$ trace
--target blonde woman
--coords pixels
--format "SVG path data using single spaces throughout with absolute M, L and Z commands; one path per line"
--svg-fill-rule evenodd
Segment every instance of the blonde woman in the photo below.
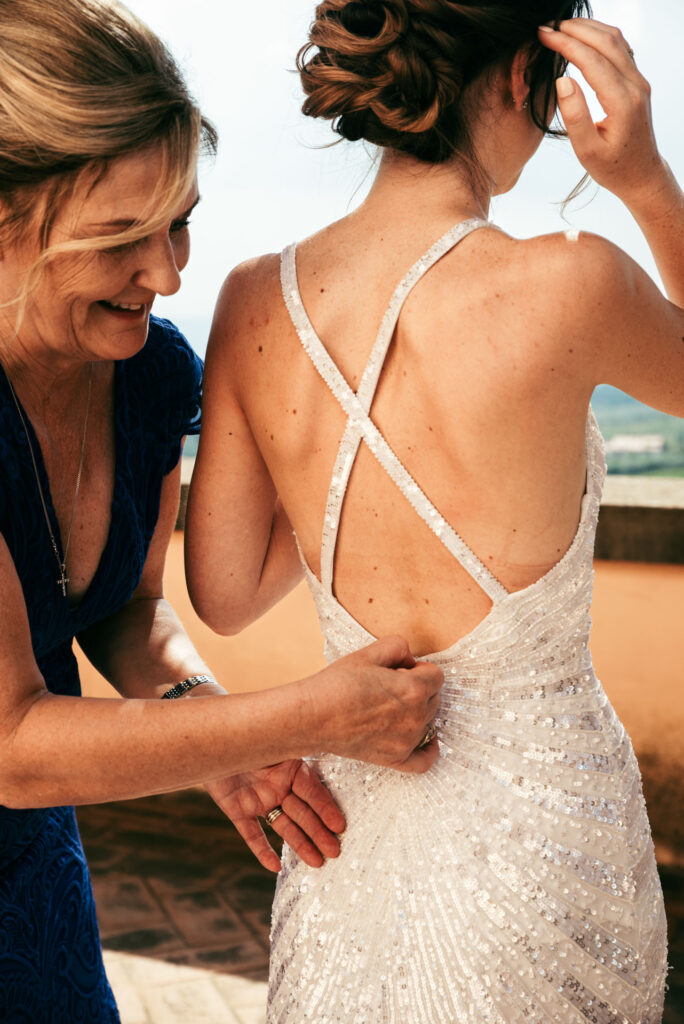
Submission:
M 663 906 L 635 754 L 594 673 L 588 645 L 593 543 L 605 467 L 601 439 L 588 404 L 595 385 L 606 381 L 669 413 L 684 414 L 684 208 L 682 194 L 653 142 L 648 87 L 621 32 L 591 19 L 580 0 L 322 0 L 299 62 L 308 115 L 332 119 L 339 135 L 383 147 L 377 177 L 366 201 L 354 212 L 278 256 L 267 255 L 233 271 L 219 301 L 207 362 L 206 417 L 192 493 L 188 567 L 194 604 L 215 628 L 236 629 L 304 573 L 315 596 L 331 662 L 392 627 L 447 676 L 437 721 L 442 755 L 432 771 L 414 780 L 329 756 L 315 762 L 348 816 L 341 856 L 316 873 L 287 855 L 278 883 L 273 919 L 269 1022 L 376 1024 L 656 1024 L 661 1019 L 666 962 Z M 491 196 L 511 189 L 551 123 L 557 95 L 575 152 L 593 178 L 622 198 L 644 230 L 672 302 L 623 253 L 599 237 L 555 235 L 519 242 L 487 222 Z M 578 85 L 561 73 L 568 60 L 581 69 L 608 115 L 597 129 Z M 277 493 L 298 538 L 270 539 Z
M 189 96 L 175 65 L 157 38 L 118 3 L 95 0 L 0 0 L 0 622 L 0 920 L 0 1021 L 36 1024 L 111 1024 L 119 1019 L 102 963 L 91 890 L 72 805 L 132 797 L 208 781 L 210 791 L 265 864 L 279 866 L 256 818 L 275 811 L 275 828 L 312 866 L 337 855 L 344 819 L 316 777 L 297 758 L 318 748 L 358 756 L 409 771 L 425 771 L 436 757 L 435 743 L 416 751 L 434 715 L 441 672 L 414 665 L 404 641 L 389 639 L 331 671 L 259 696 L 230 697 L 210 675 L 162 594 L 162 569 L 178 503 L 182 436 L 198 429 L 202 364 L 172 324 L 149 316 L 156 295 L 176 292 L 189 254 L 188 221 L 197 200 L 197 151 L 215 146 L 215 135 Z M 83 700 L 73 650 L 75 639 L 127 701 Z

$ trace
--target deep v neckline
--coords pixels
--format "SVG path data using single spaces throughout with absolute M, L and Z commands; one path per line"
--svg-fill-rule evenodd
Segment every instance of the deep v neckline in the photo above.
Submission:
M 115 509 L 117 503 L 120 472 L 119 460 L 122 447 L 120 433 L 119 414 L 120 380 L 120 364 L 115 360 L 113 376 L 114 432 L 113 430 L 115 451 L 114 464 L 114 479 L 109 512 L 110 517 L 107 535 L 91 580 L 78 603 L 73 604 L 69 601 L 68 590 L 66 598 L 60 598 L 60 607 L 65 608 L 70 618 L 77 618 L 86 608 L 96 590 L 100 580 L 112 541 Z M 17 396 L 17 400 L 24 419 L 28 436 L 24 442 L 32 446 L 41 487 L 43 491 L 49 522 L 60 552 L 63 557 L 64 548 L 61 530 L 54 504 L 48 475 L 41 447 L 32 422 L 22 403 Z M 51 556 L 48 528 L 45 523 L 48 552 Z M 5 387 L 9 390 L 7 374 L 3 372 Z M 18 418 L 18 430 L 23 432 L 22 420 Z M 34 474 L 34 483 L 36 490 L 36 496 L 39 501 L 37 482 Z

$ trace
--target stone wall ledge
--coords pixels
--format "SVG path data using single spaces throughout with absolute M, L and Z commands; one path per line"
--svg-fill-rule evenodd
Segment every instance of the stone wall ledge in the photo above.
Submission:
M 609 476 L 605 484 L 596 543 L 596 557 L 609 560 L 678 564 L 684 564 L 684 479 L 617 476 Z
M 609 476 L 605 484 L 596 543 L 596 557 L 600 559 L 652 563 L 684 564 L 684 479 L 619 476 Z M 188 491 L 194 460 L 184 458 L 182 470 L 182 493 L 176 529 L 180 530 L 184 528 Z

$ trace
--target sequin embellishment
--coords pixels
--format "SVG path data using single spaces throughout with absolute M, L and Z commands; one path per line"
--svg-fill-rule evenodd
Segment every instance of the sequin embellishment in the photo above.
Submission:
M 601 438 L 591 411 L 587 423 L 587 485 L 576 536 L 560 562 L 526 589 L 509 594 L 449 525 L 404 468 L 369 417 L 373 398 L 403 301 L 421 276 L 462 238 L 487 222 L 472 220 L 454 227 L 417 262 L 394 293 L 357 393 L 349 387 L 313 329 L 299 296 L 294 246 L 282 253 L 283 296 L 305 351 L 348 416 L 330 487 L 321 547 L 321 582 L 305 567 L 324 633 L 329 661 L 367 644 L 373 637 L 335 600 L 332 585 L 335 544 L 346 489 L 360 443 L 365 443 L 420 516 L 494 602 L 490 612 L 474 631 L 431 658 L 447 676 L 438 717 L 441 758 L 426 776 L 413 777 L 327 755 L 313 762 L 341 805 L 348 820 L 341 856 L 316 871 L 286 852 L 274 902 L 268 1024 L 660 1024 L 666 967 L 666 932 L 662 897 L 638 769 L 632 747 L 594 672 L 588 647 L 594 540 L 605 468 Z

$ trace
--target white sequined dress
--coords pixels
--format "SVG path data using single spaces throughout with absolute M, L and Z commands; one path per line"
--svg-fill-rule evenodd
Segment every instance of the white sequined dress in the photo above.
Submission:
M 333 597 L 333 557 L 344 495 L 359 445 L 365 443 L 420 516 L 493 600 L 491 611 L 471 633 L 430 658 L 447 676 L 437 720 L 442 757 L 425 776 L 409 776 L 327 755 L 313 761 L 348 817 L 341 856 L 315 871 L 286 851 L 274 902 L 268 1024 L 588 1024 L 656 1024 L 661 1021 L 666 963 L 666 924 L 639 770 L 630 741 L 594 673 L 588 646 L 592 584 L 592 553 L 605 468 L 601 437 L 591 412 L 587 424 L 587 482 L 577 534 L 565 555 L 540 581 L 509 594 L 445 521 L 402 466 L 368 415 L 402 303 L 415 283 L 445 253 L 483 221 L 468 221 L 452 229 L 414 266 L 395 292 L 357 394 L 351 390 L 313 329 L 298 291 L 294 245 L 282 254 L 282 279 L 285 301 L 304 348 L 349 418 L 332 478 L 323 538 L 321 582 L 306 568 L 331 661 L 357 649 L 374 639 Z

